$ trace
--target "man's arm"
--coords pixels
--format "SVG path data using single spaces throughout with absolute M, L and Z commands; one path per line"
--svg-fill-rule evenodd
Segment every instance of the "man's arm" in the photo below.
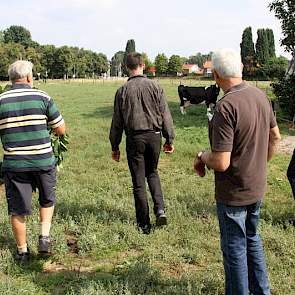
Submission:
M 164 146 L 164 151 L 169 153 L 169 150 L 173 152 L 174 150 L 173 146 L 172 146 L 175 135 L 174 133 L 173 120 L 166 100 L 163 89 L 161 87 L 159 90 L 160 111 L 162 115 L 163 124 L 162 125 L 162 132 L 163 136 L 166 140 Z
M 198 154 L 194 162 L 194 168 L 199 176 L 205 176 L 205 165 L 215 171 L 220 172 L 224 172 L 229 168 L 231 159 L 231 153 L 233 144 L 234 132 L 233 121 L 232 123 L 231 117 L 226 116 L 222 113 L 220 111 L 216 110 L 211 122 L 212 126 L 212 139 L 211 146 L 212 152 L 203 152 Z
M 112 148 L 112 156 L 113 160 L 118 161 L 120 157 L 119 146 L 121 142 L 123 131 L 123 126 L 124 126 L 122 114 L 120 108 L 120 101 L 119 103 L 120 97 L 120 89 L 119 89 L 116 94 L 114 104 L 114 110 L 111 127 L 110 130 L 109 138 Z
M 268 152 L 267 161 L 269 161 L 273 156 L 281 139 L 280 132 L 278 126 L 274 126 L 276 127 L 270 129 L 269 136 Z
M 231 152 L 202 152 L 198 153 L 194 161 L 194 169 L 198 175 L 202 177 L 205 176 L 205 165 L 209 168 L 215 170 L 213 171 L 223 172 L 227 170 L 230 164 L 230 162 Z
M 64 121 L 61 125 L 56 128 L 53 129 L 53 132 L 58 136 L 60 136 L 65 135 L 66 131 L 66 127 Z
M 207 167 L 214 170 L 214 171 L 223 172 L 227 170 L 230 164 L 230 162 L 231 152 L 205 152 L 201 155 L 200 159 Z
M 66 131 L 66 128 L 64 120 L 62 116 L 58 110 L 56 105 L 52 99 L 48 102 L 46 113 L 48 120 L 48 125 L 53 131 L 55 135 L 60 136 L 65 135 Z

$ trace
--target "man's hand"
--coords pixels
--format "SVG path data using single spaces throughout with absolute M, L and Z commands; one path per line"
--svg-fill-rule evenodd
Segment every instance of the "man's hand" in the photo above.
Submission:
M 117 162 L 121 161 L 120 160 L 120 150 L 116 150 L 118 151 L 112 151 L 112 159 Z
M 164 144 L 163 149 L 164 152 L 168 154 L 172 154 L 174 152 L 174 148 L 173 144 Z
M 205 165 L 202 161 L 200 155 L 199 157 L 199 153 L 198 153 L 194 161 L 194 169 L 198 176 L 203 177 L 204 177 L 206 173 L 205 169 Z

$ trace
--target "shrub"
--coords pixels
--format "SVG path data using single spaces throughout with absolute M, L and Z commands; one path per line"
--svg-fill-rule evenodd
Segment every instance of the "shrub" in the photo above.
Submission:
M 294 74 L 288 77 L 282 77 L 281 79 L 276 82 L 272 83 L 273 91 L 277 98 L 282 111 L 287 118 L 292 120 L 294 115 L 295 115 L 295 76 Z

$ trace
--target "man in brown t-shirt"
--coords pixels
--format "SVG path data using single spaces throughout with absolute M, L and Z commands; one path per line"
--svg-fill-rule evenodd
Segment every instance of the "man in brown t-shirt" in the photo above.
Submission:
M 199 176 L 205 176 L 205 165 L 215 171 L 215 193 L 221 238 L 221 245 L 224 261 L 226 295 L 264 294 L 269 295 L 270 291 L 262 244 L 257 230 L 261 201 L 265 192 L 266 182 L 266 171 L 267 161 L 271 159 L 277 144 L 280 139 L 280 133 L 270 104 L 264 92 L 242 81 L 242 67 L 240 55 L 231 49 L 221 49 L 213 54 L 212 60 L 214 77 L 216 82 L 224 91 L 224 95 L 217 104 L 213 117 L 209 124 L 209 135 L 211 147 L 211 152 L 198 152 L 194 164 L 195 170 Z

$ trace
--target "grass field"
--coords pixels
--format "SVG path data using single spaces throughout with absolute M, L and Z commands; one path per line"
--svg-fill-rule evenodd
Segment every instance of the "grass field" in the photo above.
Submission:
M 36 86 L 46 91 L 55 99 L 66 121 L 70 137 L 69 152 L 65 155 L 64 168 L 58 173 L 57 203 L 52 232 L 54 240 L 54 256 L 47 260 L 37 257 L 37 238 L 39 233 L 37 197 L 34 197 L 34 213 L 28 220 L 28 244 L 34 256 L 32 263 L 24 269 L 13 262 L 15 246 L 8 218 L 4 190 L 1 185 L 0 206 L 0 294 L 70 294 L 103 294 L 108 295 L 163 294 L 172 295 L 223 294 L 223 285 L 224 281 L 222 259 L 219 244 L 219 232 L 215 210 L 213 173 L 209 172 L 204 179 L 197 178 L 192 171 L 192 162 L 197 150 L 208 148 L 206 113 L 205 106 L 194 106 L 189 109 L 186 116 L 181 115 L 178 108 L 177 87 L 179 82 L 171 80 L 160 81 L 166 92 L 176 128 L 175 154 L 171 155 L 162 154 L 159 165 L 159 170 L 166 203 L 169 225 L 162 229 L 157 229 L 149 236 L 138 233 L 134 224 L 135 218 L 131 183 L 125 155 L 125 140 L 121 145 L 121 163 L 111 161 L 108 136 L 112 113 L 113 99 L 116 90 L 123 82 L 87 83 L 51 83 Z M 288 222 L 289 215 L 294 214 L 295 204 L 285 175 L 290 155 L 279 154 L 269 163 L 268 188 L 262 213 L 261 227 L 273 295 L 295 295 L 295 250 L 294 245 L 295 229 Z M 258 85 L 266 88 L 268 84 L 262 83 Z M 197 82 L 190 82 L 193 86 Z

